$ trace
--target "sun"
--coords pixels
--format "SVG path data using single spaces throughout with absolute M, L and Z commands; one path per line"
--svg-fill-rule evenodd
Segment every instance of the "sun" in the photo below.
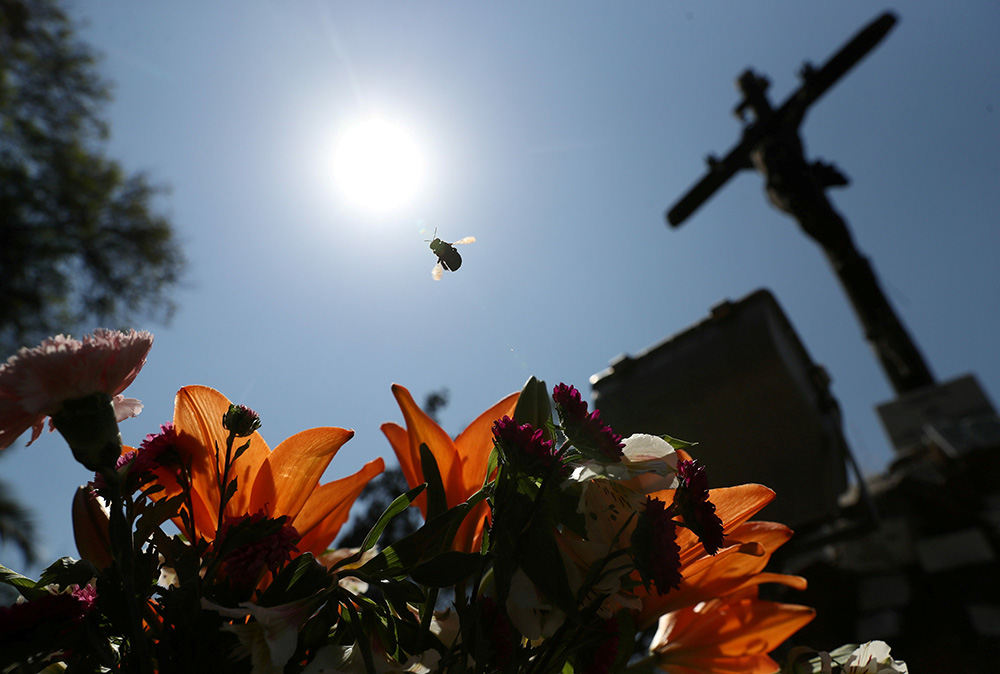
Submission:
M 362 210 L 380 213 L 396 210 L 412 203 L 423 190 L 426 178 L 426 164 L 423 153 L 411 134 L 400 124 L 384 117 L 369 117 L 348 127 L 338 139 L 333 156 L 333 177 L 343 198 Z

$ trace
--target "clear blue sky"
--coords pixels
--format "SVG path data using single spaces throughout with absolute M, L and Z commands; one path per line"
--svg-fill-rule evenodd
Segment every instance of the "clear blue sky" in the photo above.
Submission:
M 890 8 L 866 2 L 437 3 L 227 2 L 138 3 L 113 0 L 70 5 L 72 15 L 89 22 L 81 35 L 106 55 L 101 70 L 115 85 L 108 153 L 172 189 L 159 203 L 172 220 L 191 264 L 172 325 L 141 324 L 157 336 L 146 367 L 129 391 L 147 407 L 121 430 L 131 445 L 172 417 L 173 394 L 184 384 L 207 384 L 262 413 L 264 438 L 272 445 L 300 430 L 325 424 L 354 428 L 358 433 L 333 462 L 326 479 L 345 475 L 376 455 L 393 457 L 378 425 L 401 418 L 389 389 L 394 381 L 409 387 L 417 398 L 445 386 L 451 394 L 441 422 L 452 433 L 532 375 L 589 389 L 588 378 L 620 353 L 634 353 L 703 319 L 712 305 L 767 286 L 775 293 L 812 356 L 831 373 L 852 448 L 867 472 L 882 471 L 892 454 L 872 406 L 893 396 L 821 251 L 764 200 L 759 175 L 745 172 L 729 183 L 680 230 L 666 228 L 662 213 L 702 174 L 707 153 L 724 154 L 737 140 L 735 76 L 750 66 L 770 77 L 775 104 L 799 85 L 795 75 L 804 60 L 821 63 L 862 26 L 888 8 L 901 19 L 889 38 L 810 112 L 803 129 L 809 155 L 834 162 L 853 179 L 851 187 L 830 193 L 939 379 L 973 372 L 995 400 L 1000 390 L 997 310 L 1000 305 L 1000 6 L 993 2 L 900 1 Z M 408 124 L 428 155 L 430 179 L 422 199 L 391 215 L 364 215 L 343 202 L 326 174 L 332 140 L 351 122 L 376 111 Z M 73 489 L 89 478 L 55 434 L 25 449 L 22 441 L 3 456 L 3 478 L 40 519 L 45 561 L 75 552 L 68 524 Z M 433 283 L 427 239 L 435 229 L 447 240 L 476 235 L 461 270 Z M 8 547 L 2 561 L 17 568 L 21 561 Z

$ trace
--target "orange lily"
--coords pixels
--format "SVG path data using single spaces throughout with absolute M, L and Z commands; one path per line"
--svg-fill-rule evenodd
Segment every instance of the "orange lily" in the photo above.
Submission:
M 350 507 L 369 481 L 384 470 L 384 461 L 379 458 L 368 463 L 354 475 L 321 485 L 319 481 L 332 458 L 353 435 L 354 431 L 333 427 L 321 427 L 303 431 L 283 441 L 272 452 L 258 432 L 236 440 L 236 447 L 249 440 L 249 447 L 232 465 L 229 475 L 237 480 L 238 489 L 226 507 L 226 514 L 233 516 L 252 514 L 262 510 L 270 517 L 288 516 L 287 524 L 293 526 L 301 537 L 297 549 L 319 556 L 325 551 L 348 518 Z M 220 498 L 216 472 L 216 447 L 224 456 L 228 434 L 221 422 L 231 403 L 224 395 L 209 387 L 189 386 L 181 389 L 175 398 L 174 429 L 177 435 L 177 449 L 182 459 L 191 465 L 191 497 L 195 532 L 190 532 L 209 541 L 214 540 L 218 527 Z M 175 481 L 160 478 L 166 488 L 162 496 L 171 496 L 181 491 Z M 183 527 L 178 517 L 174 523 Z
M 486 477 L 489 456 L 493 447 L 492 424 L 505 415 L 512 416 L 519 394 L 515 393 L 507 396 L 480 415 L 461 433 L 453 440 L 442 428 L 417 406 L 408 390 L 394 383 L 392 390 L 403 414 L 406 428 L 389 421 L 380 427 L 392 446 L 408 484 L 412 488 L 424 482 L 419 451 L 421 444 L 425 444 L 435 458 L 445 491 L 448 508 L 464 502 L 482 487 Z M 488 509 L 485 500 L 470 511 L 459 528 L 452 549 L 471 552 L 479 550 Z M 421 494 L 416 503 L 426 518 L 426 499 Z
M 722 521 L 725 534 L 725 546 L 713 556 L 706 554 L 693 532 L 685 528 L 678 528 L 677 542 L 681 549 L 681 572 L 683 579 L 679 588 L 663 595 L 649 594 L 640 586 L 635 590 L 642 598 L 643 607 L 635 616 L 637 626 L 642 630 L 652 626 L 660 615 L 766 582 L 780 583 L 799 589 L 806 589 L 806 580 L 798 576 L 762 572 L 773 552 L 791 538 L 792 530 L 779 523 L 746 521 L 774 499 L 774 491 L 760 485 L 749 485 L 710 490 L 710 501 L 716 505 L 716 512 Z M 651 495 L 669 503 L 672 498 L 672 490 L 668 490 Z
M 765 601 L 757 598 L 757 586 L 752 587 L 669 613 L 661 617 L 658 630 L 650 645 L 650 661 L 658 668 L 671 674 L 702 674 L 709 672 L 720 674 L 772 674 L 781 668 L 768 654 L 815 617 L 815 610 L 809 607 Z

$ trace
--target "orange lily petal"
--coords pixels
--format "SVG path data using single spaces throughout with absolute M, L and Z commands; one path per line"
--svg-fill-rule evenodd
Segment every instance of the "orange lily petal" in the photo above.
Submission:
M 228 432 L 222 427 L 222 419 L 231 403 L 224 395 L 212 388 L 203 386 L 186 386 L 179 391 L 175 399 L 174 427 L 178 437 L 178 448 L 184 458 L 191 460 L 192 476 L 192 490 L 205 507 L 195 509 L 195 525 L 199 533 L 208 540 L 214 539 L 218 524 L 219 495 L 214 452 L 217 447 L 221 457 L 225 451 Z M 253 481 L 260 466 L 271 452 L 259 433 L 255 432 L 247 438 L 239 438 L 233 449 L 249 441 L 249 447 L 233 465 L 230 478 L 237 478 L 238 490 L 226 509 L 235 515 L 248 512 Z
M 72 504 L 72 518 L 75 541 L 81 558 L 91 562 L 100 569 L 108 568 L 113 562 L 111 551 L 109 515 L 88 486 L 80 486 L 74 496 Z
M 424 482 L 419 452 L 420 445 L 424 443 L 435 457 L 446 495 L 447 506 L 452 507 L 464 502 L 482 487 L 485 480 L 489 457 L 493 445 L 492 434 L 493 422 L 506 414 L 512 414 L 519 394 L 511 394 L 481 414 L 453 441 L 441 427 L 417 406 L 408 390 L 395 383 L 391 388 L 404 416 L 406 428 L 393 423 L 383 424 L 381 428 L 395 451 L 408 485 L 412 488 Z M 481 539 L 488 508 L 485 504 L 480 504 L 470 511 L 458 530 L 452 547 L 457 550 L 474 550 Z M 414 502 L 426 516 L 426 499 L 423 494 Z
M 709 499 L 716 507 L 716 513 L 723 523 L 724 530 L 727 535 L 754 515 L 775 498 L 775 491 L 758 484 L 745 484 L 736 486 L 709 490 Z M 681 550 L 681 558 L 682 564 L 689 562 L 704 552 L 695 534 L 687 528 L 678 527 L 677 542 Z M 647 496 L 672 504 L 675 490 L 663 490 L 651 493 Z
M 660 625 L 650 647 L 660 666 L 669 669 L 682 671 L 686 667 L 696 671 L 745 671 L 768 674 L 777 670 L 777 664 L 766 654 L 776 648 L 789 637 L 815 617 L 815 610 L 810 607 L 758 600 L 756 596 L 757 587 L 667 614 L 661 618 Z
M 381 457 L 368 463 L 356 474 L 316 487 L 291 522 L 301 537 L 298 547 L 301 552 L 312 552 L 316 557 L 328 548 L 349 516 L 350 508 L 369 481 L 384 470 L 384 462 Z
M 481 414 L 455 439 L 454 444 L 462 462 L 462 476 L 466 487 L 475 487 L 469 492 L 469 496 L 479 489 L 485 481 L 489 458 L 493 445 L 492 427 L 495 421 L 505 416 L 512 416 L 520 393 L 512 393 Z
M 646 629 L 655 623 L 659 616 L 703 601 L 737 592 L 751 586 L 769 582 L 779 583 L 805 590 L 805 578 L 775 573 L 762 573 L 774 551 L 788 540 L 792 534 L 791 529 L 782 524 L 770 522 L 746 522 L 734 530 L 726 540 L 737 543 L 720 550 L 714 557 L 706 555 L 681 568 L 683 580 L 679 588 L 662 596 L 648 594 L 640 587 L 638 593 L 642 596 L 643 608 L 635 615 L 635 620 L 640 629 Z
M 423 483 L 422 472 L 419 456 L 414 456 L 410 449 L 409 436 L 406 429 L 392 422 L 386 422 L 381 425 L 381 429 L 391 444 L 409 488 L 413 488 Z M 426 518 L 426 498 L 422 492 L 415 502 Z
M 434 455 L 446 492 L 449 508 L 465 500 L 465 496 L 456 492 L 461 492 L 461 465 L 451 437 L 416 404 L 408 390 L 400 385 L 393 384 L 392 391 L 403 414 L 409 441 L 409 455 L 411 463 L 418 468 L 421 464 L 419 450 L 421 444 L 425 444 Z M 423 482 L 422 470 L 419 470 L 420 480 L 412 487 Z
M 333 427 L 323 427 L 306 430 L 290 437 L 278 445 L 270 455 L 265 458 L 254 480 L 250 502 L 259 506 L 263 505 L 265 511 L 274 515 L 286 515 L 293 520 L 315 488 L 333 457 L 345 443 L 353 437 L 354 431 Z

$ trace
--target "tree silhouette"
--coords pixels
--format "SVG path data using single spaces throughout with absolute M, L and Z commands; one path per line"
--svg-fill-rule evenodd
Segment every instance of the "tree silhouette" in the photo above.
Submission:
M 152 201 L 163 189 L 151 185 L 144 173 L 127 173 L 120 164 L 102 154 L 109 127 L 99 114 L 110 98 L 109 85 L 99 77 L 95 52 L 77 38 L 68 17 L 55 0 L 0 0 L 0 359 L 51 334 L 71 331 L 89 322 L 118 326 L 140 315 L 158 319 L 168 319 L 175 306 L 166 293 L 179 281 L 184 259 L 167 220 L 152 209 Z
M 119 163 L 104 156 L 102 146 L 109 132 L 100 110 L 110 99 L 109 85 L 99 77 L 95 52 L 77 38 L 70 20 L 55 0 L 0 0 L 0 364 L 19 347 L 57 333 L 74 331 L 90 321 L 116 327 L 138 315 L 167 319 L 175 307 L 166 294 L 177 282 L 183 269 L 183 258 L 167 220 L 153 210 L 151 203 L 162 190 L 151 185 L 143 173 L 127 173 Z M 28 511 L 9 496 L 9 491 L 0 483 L 0 542 L 18 546 L 29 564 L 35 559 L 34 530 Z
M 35 532 L 34 523 L 28 511 L 8 495 L 8 490 L 5 483 L 0 482 L 0 544 L 11 543 L 17 546 L 21 550 L 26 564 L 31 564 L 36 561 L 37 553 L 33 540 Z

